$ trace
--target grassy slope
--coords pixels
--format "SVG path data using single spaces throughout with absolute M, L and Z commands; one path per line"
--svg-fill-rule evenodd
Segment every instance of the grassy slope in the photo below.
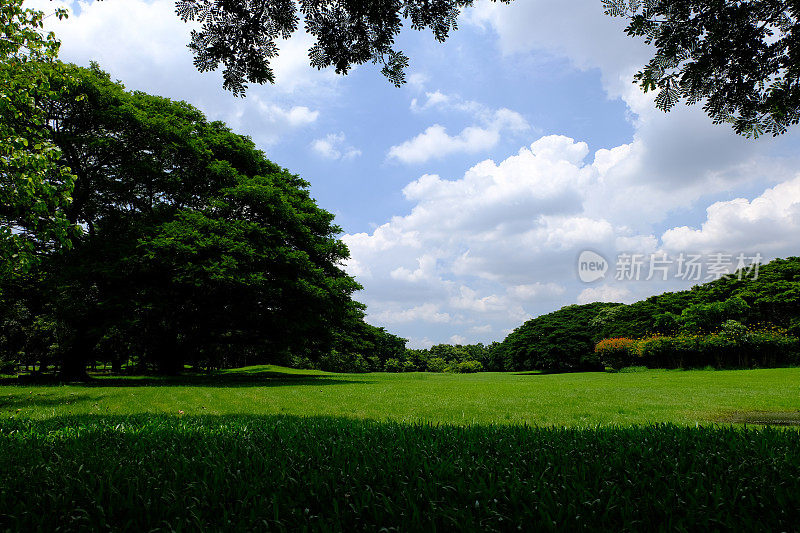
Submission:
M 800 368 L 738 371 L 650 371 L 626 374 L 593 373 L 545 375 L 485 373 L 469 375 L 415 373 L 409 374 L 331 374 L 274 367 L 251 367 L 212 377 L 190 376 L 175 379 L 153 378 L 100 378 L 88 386 L 0 386 L 0 419 L 11 417 L 39 419 L 74 414 L 100 414 L 121 415 L 151 413 L 198 415 L 228 415 L 232 414 L 326 416 L 459 424 L 522 423 L 537 425 L 589 426 L 599 424 L 627 425 L 666 422 L 691 425 L 726 419 L 733 413 L 758 411 L 800 413 Z

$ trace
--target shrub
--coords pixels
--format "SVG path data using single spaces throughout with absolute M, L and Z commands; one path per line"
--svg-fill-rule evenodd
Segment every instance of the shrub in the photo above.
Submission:
M 650 370 L 645 366 L 627 366 L 629 367 L 624 367 L 619 370 L 620 373 L 633 373 L 644 372 Z
M 405 372 L 413 372 L 417 371 L 417 367 L 416 366 L 413 362 L 409 361 L 404 361 L 402 364 L 402 371 Z
M 308 369 L 315 369 L 315 365 L 308 357 L 304 356 L 293 356 L 291 359 L 291 365 L 293 368 Z
M 427 370 L 431 372 L 444 372 L 447 367 L 447 362 L 443 359 L 439 357 L 435 357 L 427 360 Z
M 595 351 L 603 365 L 616 369 L 633 365 L 636 352 L 637 341 L 629 338 L 611 338 L 602 340 L 595 346 Z
M 18 369 L 18 365 L 17 361 L 12 361 L 0 360 L 0 374 L 16 374 Z
M 362 373 L 369 372 L 370 368 L 368 363 L 362 355 L 358 354 L 346 354 L 332 350 L 328 355 L 324 356 L 320 359 L 320 368 L 326 371 L 344 373 Z
M 451 365 L 448 369 L 449 371 L 457 373 L 474 373 L 483 371 L 483 367 L 482 362 L 471 360 Z
M 655 368 L 730 368 L 773 367 L 800 363 L 800 341 L 780 330 L 750 330 L 736 321 L 729 320 L 724 323 L 720 332 L 703 335 L 656 335 L 637 340 L 622 338 L 603 339 L 594 348 L 606 365 L 616 369 L 635 364 Z
M 385 363 L 384 369 L 386 372 L 397 373 L 402 372 L 403 368 L 399 360 L 393 358 L 389 358 Z

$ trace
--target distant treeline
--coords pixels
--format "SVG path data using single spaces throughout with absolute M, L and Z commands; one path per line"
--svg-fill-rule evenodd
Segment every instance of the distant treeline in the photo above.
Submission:
M 336 372 L 414 372 L 419 371 L 469 373 L 482 371 L 489 368 L 491 352 L 499 343 L 486 346 L 482 344 L 464 345 L 439 344 L 427 349 L 405 349 L 405 340 L 382 331 L 382 349 L 372 350 L 365 356 L 360 353 L 345 353 L 335 350 L 322 357 L 317 363 L 307 358 L 296 358 L 294 364 L 298 366 Z
M 590 371 L 634 365 L 668 368 L 714 367 L 721 368 L 742 368 L 800 364 L 797 341 L 800 334 L 800 257 L 777 259 L 762 266 L 756 279 L 732 275 L 682 291 L 665 293 L 628 305 L 616 303 L 594 303 L 568 306 L 525 322 L 502 341 L 486 345 L 437 345 L 427 349 L 403 349 L 397 343 L 391 351 L 366 357 L 334 353 L 321 359 L 319 367 L 326 370 L 351 372 L 370 371 L 431 371 L 435 372 L 516 371 L 540 370 L 550 372 Z
M 711 365 L 717 367 L 773 366 L 799 363 L 797 352 L 800 333 L 800 257 L 777 259 L 762 266 L 756 279 L 734 274 L 684 291 L 664 293 L 629 305 L 613 303 L 593 303 L 585 305 L 572 305 L 527 321 L 491 350 L 487 370 L 523 370 L 566 371 L 601 370 L 608 366 L 638 364 L 659 367 L 694 367 Z M 650 340 L 634 349 L 630 358 L 611 361 L 594 348 L 605 339 Z

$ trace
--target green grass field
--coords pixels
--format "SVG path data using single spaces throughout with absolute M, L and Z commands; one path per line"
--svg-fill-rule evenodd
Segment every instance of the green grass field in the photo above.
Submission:
M 325 416 L 409 422 L 419 421 L 454 424 L 512 424 L 577 426 L 649 424 L 663 422 L 690 425 L 737 421 L 800 421 L 800 368 L 726 371 L 649 371 L 629 373 L 530 374 L 484 373 L 463 375 L 419 373 L 401 374 L 337 374 L 272 367 L 252 367 L 210 376 L 98 378 L 88 385 L 0 386 L 0 418 L 17 417 L 38 419 L 73 414 L 129 415 L 151 413 L 178 415 L 272 415 Z
M 172 378 L 98 378 L 85 385 L 0 385 L 0 531 L 103 530 L 135 531 L 180 530 L 369 531 L 686 530 L 793 531 L 800 522 L 800 436 L 795 428 L 763 427 L 763 423 L 794 425 L 800 420 L 800 369 L 729 371 L 653 371 L 611 374 L 380 374 L 336 375 L 263 366 L 213 375 Z

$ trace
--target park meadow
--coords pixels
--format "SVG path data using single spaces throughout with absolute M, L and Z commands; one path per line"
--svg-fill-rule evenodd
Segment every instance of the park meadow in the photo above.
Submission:
M 300 531 L 305 532 L 800 531 L 800 179 L 795 131 L 800 123 L 800 7 L 787 0 L 741 2 L 604 0 L 553 2 L 258 0 L 0 0 L 0 532 Z M 422 30 L 439 43 L 460 32 L 447 54 L 417 37 Z M 386 85 L 364 81 L 376 74 Z

